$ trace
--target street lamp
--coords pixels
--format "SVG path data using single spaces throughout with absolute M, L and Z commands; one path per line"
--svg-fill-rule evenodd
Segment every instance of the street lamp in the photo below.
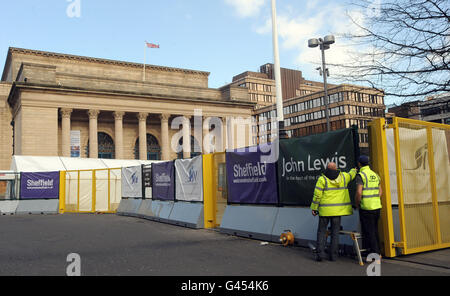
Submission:
M 335 44 L 335 37 L 332 35 L 328 35 L 323 38 L 324 39 L 320 38 L 316 39 L 316 38 L 311 39 L 308 41 L 308 45 L 310 48 L 314 48 L 320 45 L 320 49 L 322 53 L 322 71 L 321 76 L 323 73 L 324 83 L 324 94 L 325 92 L 324 100 L 326 108 L 325 112 L 326 116 L 327 126 L 327 130 L 329 133 L 330 129 L 330 125 L 329 112 L 328 101 L 327 78 L 329 75 L 328 69 L 326 68 L 325 55 L 325 50 L 329 49 L 331 44 Z

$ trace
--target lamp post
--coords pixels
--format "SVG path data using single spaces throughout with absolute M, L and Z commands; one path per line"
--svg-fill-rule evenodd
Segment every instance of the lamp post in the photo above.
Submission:
M 329 74 L 327 67 L 326 69 L 325 54 L 325 50 L 329 49 L 331 44 L 335 44 L 335 37 L 332 35 L 328 35 L 323 38 L 324 39 L 320 38 L 316 39 L 316 38 L 311 39 L 308 41 L 308 45 L 310 48 L 314 48 L 320 45 L 320 49 L 322 54 L 322 70 L 324 82 L 324 99 L 326 110 L 325 110 L 327 125 L 327 130 L 329 133 L 330 129 L 329 109 L 328 102 L 327 77 Z

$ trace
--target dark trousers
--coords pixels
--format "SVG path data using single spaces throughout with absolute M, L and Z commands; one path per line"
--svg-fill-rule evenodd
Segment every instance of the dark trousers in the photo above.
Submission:
M 380 210 L 365 210 L 359 209 L 359 213 L 362 233 L 363 249 L 367 249 L 369 254 L 374 253 L 380 254 L 379 240 L 378 223 L 380 216 Z
M 335 258 L 338 256 L 339 240 L 339 234 L 341 223 L 341 216 L 336 216 L 334 217 L 319 217 L 319 222 L 317 234 L 317 252 L 322 258 L 326 256 L 324 250 L 325 250 L 327 229 L 328 224 L 331 223 L 331 248 L 329 253 L 330 257 Z

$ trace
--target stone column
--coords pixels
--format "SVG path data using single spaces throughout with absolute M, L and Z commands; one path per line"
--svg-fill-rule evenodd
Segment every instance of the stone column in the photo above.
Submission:
M 184 116 L 183 121 L 183 158 L 186 159 L 190 158 L 191 156 L 191 129 L 190 120 L 191 116 Z
M 162 160 L 170 160 L 170 155 L 169 134 L 169 125 L 168 123 L 170 115 L 168 114 L 162 114 L 160 115 L 161 125 L 161 144 L 160 142 L 161 148 L 161 156 Z
M 227 149 L 234 149 L 235 147 L 235 136 L 235 121 L 233 117 L 227 117 L 226 120 L 226 125 L 227 143 Z
M 139 126 L 139 159 L 142 160 L 147 160 L 147 129 L 146 122 L 148 115 L 148 113 L 140 113 L 138 114 Z
M 227 117 L 223 117 L 221 118 L 222 122 L 222 131 L 221 129 L 222 137 L 222 141 L 223 145 L 222 147 L 224 153 L 228 147 L 228 131 L 227 126 L 228 120 L 227 122 Z
M 98 158 L 98 131 L 97 127 L 98 123 L 98 116 L 100 112 L 99 110 L 90 110 L 86 113 L 88 113 L 89 119 L 89 158 Z
M 61 134 L 61 155 L 64 157 L 70 157 L 70 117 L 72 114 L 73 109 L 62 108 L 60 114 L 61 112 L 61 129 L 62 133 Z
M 210 125 L 210 118 L 206 116 L 203 116 L 202 125 L 202 135 L 203 143 L 200 143 L 201 146 L 202 144 L 202 150 L 204 154 L 208 154 L 214 152 L 211 150 L 213 150 L 211 146 L 211 139 L 209 135 L 210 128 L 209 123 Z
M 71 155 L 70 139 L 71 123 L 71 114 L 73 110 L 72 109 L 62 108 L 60 111 L 62 119 L 62 136 L 61 140 L 62 148 L 62 156 L 65 157 L 70 157 Z
M 117 111 L 113 113 L 113 114 L 115 121 L 115 153 L 116 159 L 124 159 L 123 140 L 123 118 L 125 114 L 125 112 L 119 112 Z

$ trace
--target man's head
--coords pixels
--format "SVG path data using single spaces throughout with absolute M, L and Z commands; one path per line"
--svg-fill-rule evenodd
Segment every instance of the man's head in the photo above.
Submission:
M 339 176 L 340 172 L 338 171 L 336 163 L 332 162 L 330 162 L 327 166 L 327 168 L 324 173 L 325 176 L 331 180 L 334 180 Z
M 358 163 L 360 167 L 363 167 L 369 165 L 369 157 L 365 155 L 361 155 L 358 159 Z
M 331 162 L 327 165 L 327 169 L 332 170 L 337 170 L 337 166 L 336 163 L 332 162 Z

